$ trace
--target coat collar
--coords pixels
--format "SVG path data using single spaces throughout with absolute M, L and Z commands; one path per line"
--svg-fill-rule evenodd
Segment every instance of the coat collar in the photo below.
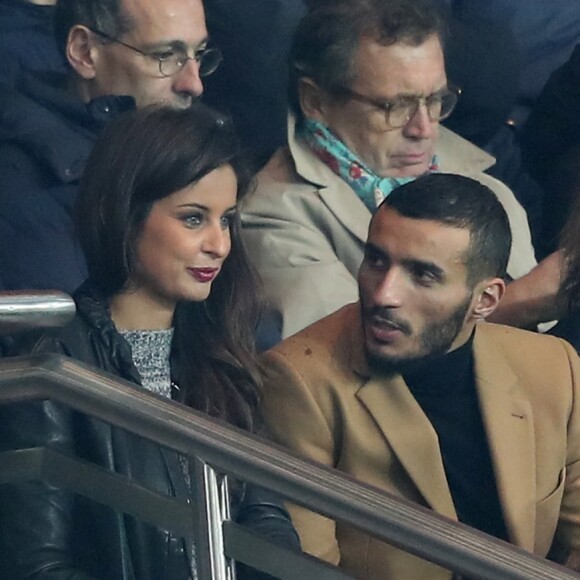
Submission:
M 493 341 L 487 328 L 488 322 L 477 325 L 474 343 L 476 385 L 496 479 L 499 498 L 510 540 L 515 544 L 529 550 L 534 549 L 536 468 L 532 408 L 515 374 Z M 453 519 L 457 517 L 446 479 L 436 433 L 400 375 L 392 377 L 378 374 L 369 368 L 364 351 L 362 324 L 357 309 L 353 309 L 352 333 L 350 348 L 350 366 L 357 374 L 366 379 L 356 396 L 372 417 L 404 468 L 430 507 L 439 513 Z
M 361 243 L 365 243 L 372 214 L 347 183 L 343 180 L 313 154 L 309 147 L 296 135 L 294 118 L 290 113 L 288 124 L 288 146 L 298 174 L 302 178 L 316 187 L 322 200 L 345 227 L 357 237 Z
M 436 154 L 439 159 L 440 172 L 455 173 L 463 175 L 471 175 L 484 172 L 495 164 L 495 158 L 486 152 L 457 134 L 440 125 L 439 130 L 439 136 L 436 148 Z

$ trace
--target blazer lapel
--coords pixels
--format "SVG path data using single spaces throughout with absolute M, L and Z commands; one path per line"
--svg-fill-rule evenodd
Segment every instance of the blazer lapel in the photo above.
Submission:
M 326 165 L 316 157 L 304 143 L 296 137 L 293 115 L 289 115 L 288 130 L 288 144 L 296 166 L 297 173 L 304 179 L 318 187 L 320 197 L 345 228 L 353 234 L 363 245 L 366 241 L 371 217 L 371 213 L 352 189 Z
M 499 498 L 510 540 L 520 547 L 533 551 L 535 530 L 535 488 L 536 478 L 535 445 L 531 404 L 519 386 L 518 379 L 482 327 L 478 325 L 474 343 L 475 368 L 476 382 L 484 426 L 487 434 L 492 462 L 494 468 Z
M 435 511 L 452 519 L 457 519 L 455 510 L 445 475 L 437 436 L 431 424 L 414 398 L 400 375 L 391 377 L 376 375 L 369 371 L 362 347 L 363 341 L 359 340 L 357 345 L 353 345 L 353 367 L 356 372 L 370 378 L 359 390 L 356 396 L 372 417 L 405 470 L 429 506 Z
M 354 191 L 349 187 L 347 183 L 337 176 L 332 173 L 327 181 L 325 186 L 319 190 L 319 194 L 324 202 L 345 228 L 351 232 L 363 245 L 366 241 L 371 218 L 371 213 Z

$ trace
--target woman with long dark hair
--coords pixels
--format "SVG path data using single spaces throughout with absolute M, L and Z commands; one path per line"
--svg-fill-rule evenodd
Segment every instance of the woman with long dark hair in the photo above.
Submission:
M 97 142 L 82 181 L 77 202 L 77 228 L 90 276 L 75 294 L 77 317 L 65 328 L 15 340 L 11 353 L 61 353 L 108 371 L 139 386 L 252 432 L 258 427 L 260 376 L 254 356 L 253 335 L 258 313 L 254 275 L 240 241 L 238 205 L 250 184 L 230 122 L 208 108 L 198 104 L 187 110 L 147 108 L 121 117 L 108 127 Z M 0 487 L 0 548 L 4 578 L 26 578 L 122 580 L 184 580 L 196 577 L 195 548 L 166 532 L 43 483 L 34 482 Z M 127 476 L 142 486 L 183 499 L 194 495 L 187 459 L 135 436 L 49 402 L 21 404 L 4 410 L 0 419 L 0 441 L 5 450 L 47 446 Z M 240 521 L 250 521 L 265 534 L 295 546 L 298 541 L 284 508 L 260 490 L 247 490 L 238 507 Z

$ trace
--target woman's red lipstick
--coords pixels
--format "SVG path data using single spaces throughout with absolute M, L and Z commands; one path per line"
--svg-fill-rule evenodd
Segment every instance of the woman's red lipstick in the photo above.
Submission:
M 211 282 L 217 275 L 220 269 L 215 267 L 211 268 L 188 268 L 188 270 L 191 274 L 198 282 L 204 283 Z

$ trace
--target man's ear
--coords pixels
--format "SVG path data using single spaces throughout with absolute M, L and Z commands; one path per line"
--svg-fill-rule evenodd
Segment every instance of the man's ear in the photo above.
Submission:
M 305 117 L 317 120 L 322 122 L 325 120 L 324 107 L 324 97 L 319 86 L 311 79 L 306 77 L 301 77 L 298 82 L 298 92 L 301 109 Z
M 500 278 L 490 278 L 479 283 L 476 287 L 474 295 L 478 297 L 473 309 L 473 318 L 476 320 L 484 320 L 496 309 L 505 291 L 505 282 Z
M 94 34 L 86 26 L 80 25 L 74 25 L 69 32 L 66 49 L 66 56 L 71 66 L 82 79 L 91 79 L 95 77 L 95 58 L 98 50 L 94 40 Z

